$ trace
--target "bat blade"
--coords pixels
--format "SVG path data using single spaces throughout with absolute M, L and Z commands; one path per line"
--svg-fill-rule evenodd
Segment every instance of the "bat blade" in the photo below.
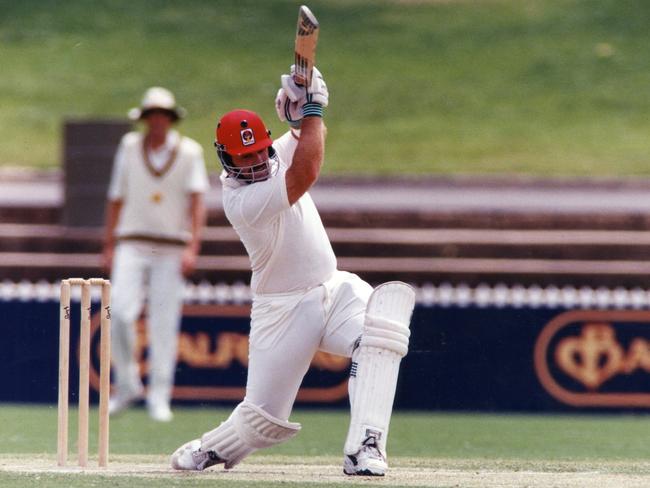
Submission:
M 307 6 L 300 6 L 299 12 L 295 42 L 295 69 L 294 80 L 298 86 L 310 86 L 311 83 L 319 31 L 319 24 L 316 18 Z

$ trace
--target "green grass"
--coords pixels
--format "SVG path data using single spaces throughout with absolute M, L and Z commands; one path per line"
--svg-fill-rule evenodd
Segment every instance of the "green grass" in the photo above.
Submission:
M 557 472 L 595 471 L 641 476 L 648 476 L 650 453 L 650 418 L 644 415 L 510 415 L 396 412 L 392 420 L 389 450 L 393 464 L 472 473 L 479 470 Z M 142 409 L 136 408 L 111 421 L 111 455 L 113 459 L 128 455 L 149 457 L 164 465 L 166 458 L 178 445 L 214 427 L 228 415 L 229 408 L 176 408 L 174 421 L 168 424 L 153 423 Z M 246 463 L 259 464 L 283 462 L 284 457 L 294 463 L 338 464 L 347 430 L 348 414 L 344 411 L 324 411 L 299 409 L 291 419 L 302 423 L 303 429 L 295 439 L 252 456 Z M 305 485 L 289 481 L 260 482 L 253 480 L 221 480 L 214 476 L 208 479 L 165 475 L 156 477 L 106 476 L 93 474 L 73 475 L 58 473 L 14 473 L 0 471 L 0 485 L 10 487 L 121 487 L 132 486 L 153 487 L 172 486 L 251 487 L 272 486 L 297 487 Z M 56 447 L 56 406 L 4 405 L 0 409 L 3 441 L 0 445 L 0 467 L 11 459 L 33 456 L 46 458 L 53 464 Z M 309 487 L 345 487 L 350 483 L 321 483 L 316 480 Z M 96 429 L 91 428 L 91 455 L 96 452 Z M 75 436 L 71 430 L 71 461 L 74 465 Z M 91 413 L 91 425 L 95 425 L 97 418 L 95 409 Z M 73 409 L 71 425 L 76 426 Z
M 389 447 L 392 456 L 431 458 L 469 459 L 570 460 L 650 460 L 650 417 L 642 415 L 606 416 L 458 414 L 446 413 L 414 413 L 396 412 L 392 420 Z M 177 408 L 173 423 L 163 424 L 150 421 L 143 409 L 134 409 L 111 421 L 111 454 L 169 454 L 183 442 L 213 428 L 226 418 L 230 410 L 221 408 Z M 0 445 L 0 454 L 21 453 L 45 454 L 56 452 L 56 406 L 2 405 L 0 409 L 3 441 Z M 304 425 L 299 436 L 289 442 L 264 451 L 268 455 L 306 456 L 340 456 L 347 429 L 348 413 L 341 411 L 297 410 L 291 419 Z M 95 429 L 91 429 L 91 450 L 96 449 Z M 91 426 L 96 422 L 96 411 L 92 411 Z M 73 410 L 70 425 L 76 425 Z M 71 435 L 71 453 L 76 439 Z
M 329 173 L 522 173 L 542 175 L 649 175 L 650 133 L 650 61 L 645 48 L 650 42 L 650 3 L 643 0 L 495 0 L 442 2 L 377 0 L 313 0 L 309 4 L 322 24 L 318 60 L 332 93 L 326 116 L 329 132 L 325 171 Z M 0 165 L 53 166 L 59 163 L 61 123 L 65 117 L 123 117 L 128 108 L 137 104 L 146 86 L 158 84 L 171 88 L 190 112 L 181 129 L 203 143 L 211 170 L 218 168 L 210 146 L 216 118 L 234 107 L 254 108 L 265 117 L 276 135 L 284 129 L 274 116 L 273 101 L 280 75 L 290 63 L 297 10 L 300 2 L 285 0 L 190 0 L 186 1 L 124 0 L 100 1 L 0 0 L 1 126 Z

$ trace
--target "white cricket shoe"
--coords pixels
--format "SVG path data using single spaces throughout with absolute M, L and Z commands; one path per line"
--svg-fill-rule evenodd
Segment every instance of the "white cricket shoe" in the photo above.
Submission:
M 375 437 L 370 436 L 363 441 L 361 449 L 355 455 L 345 455 L 344 459 L 343 470 L 346 475 L 375 476 L 384 476 L 388 468 L 385 457 L 380 450 L 377 444 Z
M 177 449 L 171 456 L 170 463 L 172 468 L 178 470 L 186 470 L 201 471 L 213 465 L 226 462 L 222 459 L 213 451 L 201 451 L 201 439 L 196 439 L 186 443 Z
M 173 414 L 168 404 L 164 403 L 160 403 L 154 404 L 148 403 L 147 408 L 150 418 L 158 422 L 170 422 L 173 418 Z
M 138 401 L 142 399 L 143 392 L 140 390 L 136 392 L 118 393 L 110 397 L 109 402 L 109 415 L 116 415 L 122 412 L 129 407 Z

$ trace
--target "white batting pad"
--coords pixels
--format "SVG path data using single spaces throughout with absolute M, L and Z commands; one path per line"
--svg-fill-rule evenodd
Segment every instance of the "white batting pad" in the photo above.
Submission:
M 370 296 L 367 306 L 363 332 L 359 346 L 353 353 L 349 389 L 351 408 L 351 422 L 344 449 L 344 454 L 353 455 L 358 452 L 362 443 L 369 435 L 374 436 L 380 449 L 385 456 L 385 449 L 401 358 L 407 354 L 410 333 L 409 324 L 415 301 L 415 293 L 411 287 L 401 282 L 388 282 L 377 287 Z
M 269 447 L 294 437 L 299 431 L 302 426 L 298 423 L 283 421 L 272 416 L 259 407 L 248 402 L 244 401 L 237 406 L 228 419 L 215 429 L 204 434 L 201 439 L 201 449 L 205 451 L 215 451 L 220 458 L 226 460 L 225 468 L 230 469 L 239 463 L 247 456 L 259 449 Z

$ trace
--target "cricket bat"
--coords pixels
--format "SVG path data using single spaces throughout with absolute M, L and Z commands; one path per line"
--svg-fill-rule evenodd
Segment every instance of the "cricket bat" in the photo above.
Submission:
M 299 12 L 295 42 L 295 69 L 294 80 L 297 85 L 302 86 L 310 86 L 312 77 L 319 31 L 319 24 L 316 18 L 307 6 L 300 6 Z

